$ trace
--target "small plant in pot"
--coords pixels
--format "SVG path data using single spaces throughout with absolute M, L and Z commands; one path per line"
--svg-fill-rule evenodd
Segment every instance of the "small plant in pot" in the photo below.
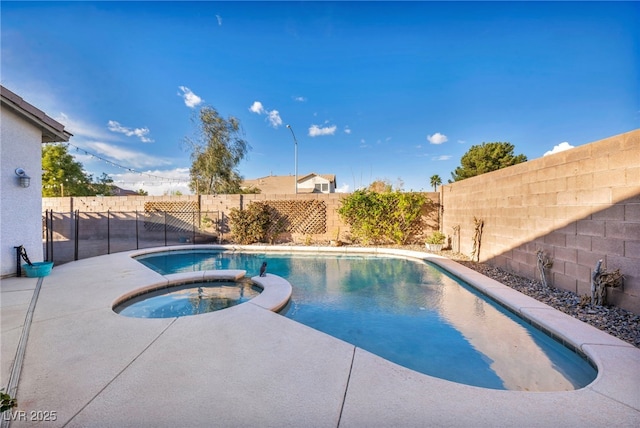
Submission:
M 426 240 L 425 247 L 430 251 L 441 251 L 445 243 L 446 239 L 446 235 L 439 231 L 436 231 L 429 235 Z

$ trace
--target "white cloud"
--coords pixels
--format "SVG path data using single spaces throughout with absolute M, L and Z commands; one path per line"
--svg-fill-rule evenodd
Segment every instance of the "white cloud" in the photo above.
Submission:
M 189 168 L 176 168 L 168 170 L 162 170 L 158 169 L 152 170 L 146 170 L 142 172 L 127 172 L 120 174 L 111 174 L 115 184 L 122 188 L 136 191 L 142 189 L 148 192 L 150 196 L 160 196 L 166 194 L 171 194 L 178 191 L 183 194 L 191 194 L 188 184 L 190 179 Z
M 198 96 L 194 93 L 187 87 L 183 86 L 179 86 L 179 88 L 182 93 L 178 92 L 177 96 L 182 96 L 184 100 L 186 106 L 190 108 L 194 108 L 203 102 L 202 98 Z
M 432 158 L 432 160 L 441 161 L 445 161 L 450 159 L 453 157 L 450 155 L 442 155 Z
M 335 190 L 336 193 L 348 193 L 349 191 L 350 186 L 347 184 L 342 184 L 344 185 L 340 186 L 337 188 Z
M 432 144 L 441 144 L 447 141 L 449 141 L 448 140 L 447 136 L 438 132 L 435 133 L 435 134 L 427 136 L 427 140 Z
M 113 132 L 121 133 L 127 136 L 137 136 L 142 142 L 147 143 L 155 141 L 147 137 L 150 131 L 148 128 L 136 128 L 132 129 L 127 127 L 122 126 L 119 122 L 111 120 L 108 123 L 108 129 Z
M 101 142 L 89 142 L 85 144 L 89 151 L 105 158 L 111 159 L 120 166 L 125 166 L 137 169 L 147 167 L 153 167 L 161 165 L 168 165 L 172 163 L 162 158 L 149 155 L 145 153 L 122 148 L 114 145 Z
M 222 26 L 222 17 L 220 15 L 216 14 L 215 17 L 216 15 L 217 22 L 219 26 Z
M 269 123 L 273 128 L 277 128 L 282 125 L 283 122 L 279 114 L 278 110 L 269 110 L 265 109 L 262 103 L 258 101 L 254 101 L 252 105 L 249 108 L 250 111 L 259 115 L 265 114 L 267 115 L 267 119 Z
M 272 110 L 268 112 L 268 119 L 272 127 L 276 128 L 281 125 L 282 125 L 282 120 L 277 110 Z
M 294 101 L 301 102 L 305 102 L 308 100 L 305 97 L 301 96 L 297 96 L 293 97 Z
M 64 113 L 60 113 L 60 115 L 54 118 L 57 121 L 65 126 L 65 130 L 73 134 L 75 138 L 80 138 L 100 140 L 114 140 L 117 138 L 105 131 L 102 126 L 96 126 L 82 122 L 83 121 L 70 117 Z
M 368 148 L 371 146 L 367 144 L 365 139 L 361 139 L 360 142 L 360 146 L 358 147 L 363 148 Z
M 554 146 L 552 150 L 545 152 L 543 156 L 545 156 L 557 153 L 574 148 L 574 146 L 573 146 L 567 142 L 563 142 L 559 144 L 555 146 Z
M 337 128 L 338 127 L 334 125 L 332 126 L 322 127 L 318 127 L 320 126 L 314 124 L 310 126 L 308 133 L 309 136 L 312 137 L 330 135 L 334 135 Z
M 250 106 L 249 110 L 254 113 L 258 114 L 262 114 L 265 113 L 265 110 L 261 102 L 257 101 L 253 101 L 255 102 Z
M 351 134 L 352 132 L 352 130 L 347 126 L 345 126 L 344 131 L 345 134 Z

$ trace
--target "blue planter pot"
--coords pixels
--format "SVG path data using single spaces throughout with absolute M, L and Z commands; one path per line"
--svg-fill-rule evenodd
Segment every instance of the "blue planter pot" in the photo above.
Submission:
M 54 263 L 52 262 L 36 262 L 31 265 L 25 264 L 22 265 L 27 277 L 44 277 L 50 274 L 52 268 Z

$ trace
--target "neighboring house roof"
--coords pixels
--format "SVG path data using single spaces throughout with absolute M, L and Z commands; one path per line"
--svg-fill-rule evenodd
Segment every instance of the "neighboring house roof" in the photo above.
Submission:
M 116 196 L 134 196 L 134 195 L 138 196 L 139 194 L 138 192 L 131 190 L 121 188 L 115 185 L 111 185 L 111 190 L 113 195 Z
M 260 189 L 261 193 L 266 194 L 294 193 L 295 189 L 295 181 L 294 176 L 268 176 L 260 178 L 243 180 L 242 188 L 255 188 Z
M 22 98 L 6 88 L 0 85 L 0 96 L 2 104 L 7 107 L 41 130 L 42 134 L 42 143 L 61 142 L 67 142 L 73 134 L 65 131 L 64 126 L 44 113 L 44 112 L 27 102 Z
M 255 179 L 247 179 L 243 181 L 242 186 L 244 188 L 248 188 L 252 187 L 260 189 L 262 194 L 272 194 L 295 193 L 295 180 L 294 176 L 290 175 L 288 176 L 268 176 Z M 335 187 L 336 176 L 332 174 L 325 174 L 323 175 L 313 173 L 298 177 L 298 184 L 302 183 L 316 176 L 322 177 L 328 181 L 333 182 Z M 305 188 L 298 186 L 298 193 L 313 193 L 315 188 Z
M 298 183 L 300 183 L 312 178 L 315 176 L 321 177 L 334 184 L 335 187 L 336 183 L 336 178 L 335 174 L 321 174 L 311 173 L 307 175 L 302 177 L 298 177 Z

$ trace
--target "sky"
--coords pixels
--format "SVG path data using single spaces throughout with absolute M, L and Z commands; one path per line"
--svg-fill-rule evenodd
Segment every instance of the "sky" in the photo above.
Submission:
M 530 160 L 561 149 L 567 149 L 640 128 L 640 2 L 202 2 L 12 2 L 3 0 L 0 6 L 1 29 L 0 83 L 66 126 L 73 135 L 68 149 L 94 178 L 107 172 L 121 188 L 147 191 L 152 195 L 188 193 L 190 151 L 186 139 L 195 137 L 194 117 L 202 106 L 214 107 L 223 117 L 237 117 L 250 150 L 237 169 L 247 179 L 273 175 L 294 175 L 297 160 L 298 177 L 311 173 L 336 175 L 338 190 L 349 192 L 383 179 L 407 191 L 431 190 L 430 177 L 438 174 L 445 184 L 467 150 L 484 142 L 509 142 Z

